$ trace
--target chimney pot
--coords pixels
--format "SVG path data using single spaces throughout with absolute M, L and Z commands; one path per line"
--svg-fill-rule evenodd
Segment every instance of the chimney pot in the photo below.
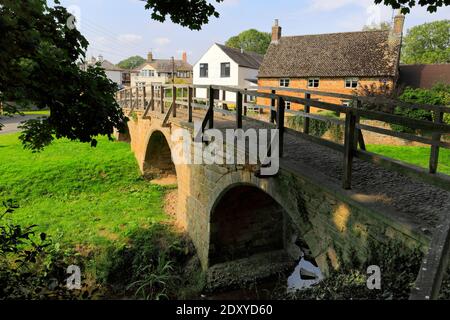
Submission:
M 183 62 L 187 63 L 187 53 L 184 51 L 182 54 L 182 58 Z
M 280 41 L 282 33 L 282 29 L 279 25 L 279 20 L 277 19 L 275 19 L 275 22 L 273 27 L 272 28 L 272 43 L 276 44 Z

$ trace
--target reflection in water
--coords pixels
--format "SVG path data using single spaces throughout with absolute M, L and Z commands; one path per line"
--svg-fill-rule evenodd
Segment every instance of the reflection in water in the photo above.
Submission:
M 319 283 L 323 278 L 320 268 L 307 261 L 302 257 L 299 263 L 292 274 L 289 277 L 287 281 L 287 293 L 294 293 L 295 291 L 305 289 L 310 287 L 315 284 Z

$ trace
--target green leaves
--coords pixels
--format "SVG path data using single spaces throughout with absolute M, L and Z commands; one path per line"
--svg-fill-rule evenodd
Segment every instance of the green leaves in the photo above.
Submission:
M 122 131 L 127 120 L 115 100 L 117 85 L 108 79 L 103 69 L 98 66 L 93 66 L 84 71 L 78 67 L 78 63 L 84 60 L 88 42 L 77 29 L 69 28 L 67 22 L 71 16 L 63 6 L 48 7 L 45 0 L 16 1 L 0 0 L 0 25 L 3 33 L 0 39 L 0 102 L 17 107 L 33 105 L 50 109 L 50 116 L 46 119 L 30 121 L 23 126 L 24 131 L 21 138 L 25 147 L 35 152 L 40 151 L 54 139 L 64 137 L 95 145 L 94 137 L 101 135 L 111 136 L 115 127 Z M 18 112 L 9 107 L 11 113 Z
M 409 13 L 411 8 L 417 5 L 424 7 L 431 13 L 436 12 L 439 7 L 447 6 L 450 5 L 450 1 L 448 0 L 391 0 L 375 0 L 375 3 L 378 4 L 382 3 L 387 6 L 391 6 L 394 9 L 401 9 L 402 13 L 405 14 Z
M 117 64 L 120 68 L 125 69 L 134 69 L 142 64 L 146 61 L 145 59 L 139 56 L 133 56 L 123 60 Z
M 238 49 L 242 49 L 246 51 L 255 52 L 261 54 L 265 54 L 270 44 L 271 40 L 271 33 L 261 32 L 254 29 L 249 30 L 245 31 L 236 36 L 230 38 L 225 44 L 226 46 Z
M 402 51 L 402 55 L 401 59 L 403 63 L 410 64 L 450 63 L 450 20 L 442 20 L 416 26 L 410 29 L 404 39 L 404 43 Z
M 211 16 L 218 17 L 220 16 L 213 5 L 206 0 L 143 0 L 146 1 L 145 9 L 152 11 L 151 18 L 157 21 L 163 22 L 166 21 L 166 17 L 169 16 L 172 22 L 188 28 L 192 30 L 201 30 L 202 26 L 208 23 Z M 214 0 L 218 3 L 223 2 L 223 0 Z

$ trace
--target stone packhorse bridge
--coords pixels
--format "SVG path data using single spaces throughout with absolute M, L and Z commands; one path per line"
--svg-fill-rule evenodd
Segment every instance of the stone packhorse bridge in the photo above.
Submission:
M 177 220 L 183 225 L 195 244 L 202 266 L 206 271 L 229 262 L 239 268 L 242 278 L 252 273 L 271 273 L 294 264 L 300 258 L 300 248 L 308 248 L 309 254 L 324 272 L 352 259 L 354 254 L 363 262 L 369 254 L 368 241 L 386 242 L 393 238 L 409 246 L 420 246 L 426 251 L 435 230 L 440 230 L 450 210 L 450 178 L 436 173 L 440 147 L 449 148 L 450 144 L 441 140 L 441 135 L 450 132 L 450 127 L 438 121 L 434 123 L 409 119 L 360 108 L 362 102 L 370 98 L 354 97 L 354 107 L 344 107 L 305 98 L 276 95 L 277 88 L 263 88 L 270 90 L 249 91 L 236 88 L 151 85 L 147 87 L 122 90 L 118 95 L 118 101 L 129 116 L 128 133 L 118 133 L 118 140 L 130 142 L 143 174 L 152 177 L 159 175 L 176 175 L 178 187 Z M 280 171 L 274 176 L 261 176 L 259 165 L 176 164 L 172 161 L 174 149 L 172 134 L 179 127 L 190 131 L 194 140 L 194 125 L 196 121 L 202 123 L 202 130 L 236 128 L 276 128 L 280 130 Z M 365 151 L 363 135 L 364 130 L 391 135 L 431 145 L 430 172 Z M 345 128 L 343 145 L 309 135 L 309 119 L 337 122 Z M 434 131 L 432 139 L 361 125 L 358 120 L 360 116 Z M 195 90 L 207 89 L 211 98 L 215 89 L 236 92 L 236 102 L 195 99 Z M 285 114 L 298 115 L 306 119 L 302 133 L 285 127 Z M 438 257 L 434 268 L 428 260 L 427 282 L 436 278 L 446 261 L 440 250 L 433 257 Z M 310 105 L 345 114 L 345 120 L 328 118 L 309 113 Z M 247 102 L 248 95 L 272 99 L 272 107 L 257 106 Z M 284 110 L 285 101 L 305 104 L 305 111 Z M 443 112 L 450 112 L 446 107 L 422 106 L 433 110 L 441 120 Z M 263 113 L 250 115 L 250 110 L 269 109 L 268 122 L 262 121 Z M 342 96 L 334 94 L 314 92 L 321 95 Z M 234 104 L 234 112 L 228 109 Z

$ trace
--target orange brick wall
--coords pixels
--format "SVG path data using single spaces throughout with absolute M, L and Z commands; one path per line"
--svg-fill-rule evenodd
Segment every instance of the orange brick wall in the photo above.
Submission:
M 356 89 L 345 88 L 345 78 L 319 78 L 320 80 L 319 87 L 313 89 L 307 87 L 308 79 L 304 78 L 290 78 L 290 88 L 293 88 L 326 92 L 344 94 L 354 94 Z M 279 78 L 263 78 L 258 80 L 258 85 L 261 87 L 279 87 Z M 318 99 L 321 101 L 341 105 L 344 99 L 315 95 L 311 95 L 311 99 Z M 379 78 L 359 78 L 358 86 L 364 86 L 374 84 L 378 87 L 382 84 Z M 296 93 L 285 91 L 277 91 L 277 94 L 279 94 L 304 98 L 305 94 L 303 93 Z M 271 102 L 270 99 L 264 98 L 257 98 L 257 104 L 260 105 L 270 106 Z M 291 103 L 291 110 L 303 110 L 303 105 Z M 393 79 L 388 79 L 387 83 L 391 89 L 394 83 Z M 311 112 L 316 112 L 321 109 L 311 107 Z M 261 92 L 271 92 L 266 90 L 261 90 Z

